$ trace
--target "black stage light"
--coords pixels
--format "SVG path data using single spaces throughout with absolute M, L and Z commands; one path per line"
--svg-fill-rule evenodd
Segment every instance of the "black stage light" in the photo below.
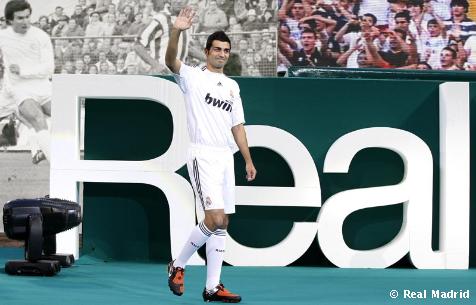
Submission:
M 3 218 L 4 230 L 8 238 L 18 240 L 25 241 L 25 260 L 8 261 L 5 265 L 5 272 L 12 275 L 54 275 L 60 271 L 61 267 L 70 267 L 74 262 L 74 256 L 71 254 L 56 254 L 56 234 L 77 226 L 81 223 L 81 206 L 77 203 L 61 199 L 45 197 L 46 198 L 28 199 L 16 199 L 5 204 L 3 210 Z

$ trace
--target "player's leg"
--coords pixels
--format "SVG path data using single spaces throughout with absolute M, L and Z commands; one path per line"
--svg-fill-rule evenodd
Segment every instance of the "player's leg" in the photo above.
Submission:
M 47 101 L 41 105 L 41 107 L 44 113 L 45 114 L 49 117 L 51 117 L 51 101 L 47 100 L 49 101 Z
M 212 235 L 215 228 L 209 228 L 203 220 L 191 231 L 189 238 L 183 247 L 179 255 L 176 259 L 169 263 L 169 287 L 174 294 L 178 295 L 182 295 L 184 291 L 184 270 L 187 263 L 190 258 L 200 247 L 204 245 L 210 236 Z M 204 210 L 206 203 L 204 198 L 210 193 L 211 180 L 213 180 L 213 168 L 209 168 L 213 162 L 208 162 L 202 159 L 199 160 L 199 150 L 190 149 L 187 161 L 187 167 L 194 191 L 197 205 Z
M 228 217 L 223 210 L 211 210 L 206 212 L 205 224 L 207 221 L 207 217 L 215 220 L 212 220 L 215 225 L 220 223 L 220 227 L 216 227 L 213 233 L 206 243 L 207 271 L 206 290 L 210 291 L 216 288 L 220 283 L 221 268 L 222 266 L 225 250 L 226 238 L 227 233 Z
M 224 164 L 225 171 L 222 192 L 224 201 L 224 209 L 219 210 L 219 214 L 215 215 L 215 224 L 220 224 L 206 243 L 207 265 L 207 279 L 206 286 L 202 294 L 204 301 L 214 301 L 236 303 L 242 301 L 239 295 L 232 293 L 223 286 L 220 279 L 226 245 L 227 231 L 229 220 L 228 214 L 233 214 L 235 211 L 235 195 L 234 164 L 233 156 L 231 154 L 222 156 L 221 160 Z
M 241 301 L 241 296 L 231 292 L 223 286 L 220 280 L 222 266 L 225 250 L 227 233 L 226 229 L 216 229 L 213 234 L 208 240 L 206 244 L 207 250 L 206 252 L 207 256 L 207 282 L 202 294 L 203 300 L 207 302 L 218 302 L 237 303 Z
M 35 134 L 36 140 L 42 151 L 47 159 L 49 160 L 50 144 L 50 135 L 47 124 L 46 117 L 41 106 L 38 102 L 31 98 L 23 100 L 19 106 L 19 111 L 22 117 L 32 126 L 36 133 Z
M 30 138 L 30 145 L 32 153 L 32 161 L 35 165 L 47 158 L 40 145 L 39 137 L 35 136 Z M 48 123 L 48 120 L 51 116 L 51 100 L 49 96 L 39 97 L 39 101 L 42 110 L 45 115 L 45 119 L 47 120 L 48 131 L 48 135 L 50 135 Z M 46 145 L 44 142 L 42 146 L 47 145 L 49 151 L 49 144 L 50 138 L 47 139 L 48 143 Z M 48 154 L 48 160 L 49 158 L 49 153 Z
M 38 142 L 36 132 L 35 132 L 33 127 L 19 112 L 17 116 L 17 117 L 20 123 L 24 125 L 27 129 L 31 130 L 30 134 L 28 138 L 28 146 L 30 149 L 32 158 L 32 162 L 33 164 L 37 164 L 42 161 L 46 159 L 45 154 L 42 152 Z

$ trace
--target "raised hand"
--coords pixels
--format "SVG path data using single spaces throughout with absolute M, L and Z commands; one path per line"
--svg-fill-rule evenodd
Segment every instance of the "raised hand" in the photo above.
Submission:
M 193 18 L 194 17 L 196 12 L 190 7 L 188 6 L 181 10 L 174 23 L 173 27 L 180 30 L 185 30 L 191 27 Z

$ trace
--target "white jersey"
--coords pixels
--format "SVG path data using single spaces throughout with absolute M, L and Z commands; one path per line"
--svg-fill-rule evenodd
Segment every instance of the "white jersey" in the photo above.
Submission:
M 44 31 L 31 25 L 26 34 L 15 33 L 11 27 L 0 31 L 0 48 L 3 54 L 5 70 L 4 80 L 6 89 L 11 91 L 14 94 L 23 91 L 33 92 L 40 96 L 51 96 L 51 85 L 50 78 L 54 71 L 54 59 L 53 50 L 50 38 Z M 20 75 L 10 73 L 9 66 L 13 64 L 19 65 L 20 71 Z
M 433 37 L 429 37 L 424 43 L 424 50 L 423 52 L 427 57 L 429 53 L 429 59 L 428 57 L 427 62 L 432 68 L 433 69 L 438 69 L 441 67 L 440 58 L 440 54 L 443 48 L 447 46 L 448 44 L 448 39 L 444 38 L 440 35 L 441 36 Z
M 182 63 L 179 74 L 174 74 L 175 79 L 185 96 L 186 104 L 188 129 L 191 143 L 196 144 L 215 147 L 228 147 L 233 148 L 236 146 L 231 130 L 232 127 L 245 122 L 239 87 L 237 83 L 223 74 L 211 72 L 205 67 L 201 68 L 197 67 L 194 68 Z
M 12 96 L 7 90 L 0 88 L 0 121 L 4 118 L 12 114 L 17 112 L 17 105 Z M 2 81 L 1 79 L 0 82 Z

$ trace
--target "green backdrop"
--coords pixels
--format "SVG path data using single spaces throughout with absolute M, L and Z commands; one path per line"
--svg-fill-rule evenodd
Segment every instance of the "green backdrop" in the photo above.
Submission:
M 402 179 L 403 163 L 395 153 L 381 149 L 367 149 L 359 152 L 352 162 L 348 174 L 326 174 L 322 172 L 324 157 L 331 144 L 344 134 L 358 129 L 372 127 L 393 127 L 409 131 L 423 139 L 432 151 L 434 162 L 434 214 L 433 247 L 438 250 L 439 160 L 438 86 L 442 80 L 408 80 L 332 78 L 236 78 L 240 86 L 247 124 L 275 126 L 291 133 L 305 145 L 316 163 L 320 178 L 323 203 L 334 193 L 353 188 L 394 184 Z M 83 252 L 107 259 L 169 261 L 170 257 L 169 215 L 165 195 L 153 186 L 139 184 L 84 183 Z M 85 126 L 85 159 L 145 160 L 162 154 L 170 144 L 173 126 L 170 111 L 160 104 L 144 100 L 100 100 L 88 99 L 86 103 Z M 286 236 L 294 221 L 316 221 L 319 208 L 263 207 L 238 206 L 229 229 L 230 234 L 242 244 L 255 247 L 263 247 L 275 244 Z M 354 212 L 344 222 L 344 237 L 349 246 L 356 249 L 372 249 L 388 242 L 398 233 L 402 219 L 402 204 L 392 206 L 371 208 Z M 251 149 L 259 175 L 252 185 L 273 186 L 293 186 L 294 181 L 287 163 L 277 154 L 265 148 L 255 147 Z M 329 265 L 315 241 L 308 251 L 294 265 Z M 238 152 L 235 156 L 236 185 L 249 185 L 244 178 L 244 162 Z M 476 265 L 475 236 L 471 234 L 471 266 Z M 475 211 L 471 210 L 471 233 L 475 226 Z M 394 266 L 408 266 L 408 260 L 404 258 Z M 470 91 L 472 104 L 476 97 L 473 84 Z M 186 168 L 177 171 L 188 179 Z M 474 178 L 470 186 L 474 189 Z M 472 164 L 471 175 L 475 172 Z

